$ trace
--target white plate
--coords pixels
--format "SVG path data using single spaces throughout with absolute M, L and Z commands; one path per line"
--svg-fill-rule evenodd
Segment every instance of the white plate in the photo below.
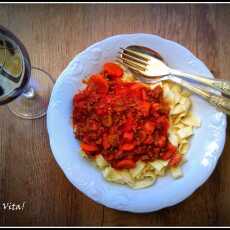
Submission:
M 115 59 L 120 47 L 125 47 L 129 45 L 143 45 L 154 49 L 159 52 L 171 67 L 177 68 L 187 72 L 196 73 L 212 78 L 213 77 L 208 68 L 189 51 L 177 43 L 161 38 L 158 36 L 146 34 L 128 34 L 110 37 L 91 46 L 76 56 L 61 74 L 54 87 L 50 101 L 47 117 L 47 124 L 51 147 L 54 157 L 66 176 L 73 185 L 87 196 L 97 202 L 114 209 L 139 213 L 155 211 L 167 207 L 174 205 L 182 201 L 188 197 L 209 178 L 215 167 L 223 149 L 225 141 L 226 129 L 226 116 L 195 95 L 192 96 L 193 104 L 193 111 L 201 118 L 202 124 L 201 128 L 196 130 L 191 142 L 191 146 L 187 155 L 188 161 L 183 167 L 184 177 L 176 181 L 170 177 L 159 178 L 153 186 L 145 189 L 138 190 L 134 190 L 128 187 L 111 183 L 105 181 L 100 172 L 79 155 L 80 148 L 78 142 L 74 137 L 71 125 L 72 101 L 73 96 L 79 89 L 83 87 L 81 80 L 86 76 L 101 70 L 103 63 Z

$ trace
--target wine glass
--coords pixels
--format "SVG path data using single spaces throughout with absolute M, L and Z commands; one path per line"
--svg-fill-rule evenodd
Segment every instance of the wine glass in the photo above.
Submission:
M 20 40 L 12 33 L 4 27 L 0 25 L 0 105 L 7 104 L 9 110 L 17 116 L 26 119 L 34 119 L 42 117 L 46 114 L 47 109 L 51 92 L 54 84 L 54 82 L 50 75 L 45 71 L 41 69 L 36 67 L 32 67 L 28 53 L 26 49 Z

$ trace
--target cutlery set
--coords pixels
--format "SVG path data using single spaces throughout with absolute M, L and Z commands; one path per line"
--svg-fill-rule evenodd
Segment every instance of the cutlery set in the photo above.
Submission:
M 230 81 L 224 80 L 219 80 L 206 78 L 206 77 L 183 72 L 182 71 L 170 68 L 164 61 L 160 54 L 155 51 L 145 47 L 141 46 L 129 46 L 126 48 L 121 48 L 117 61 L 122 63 L 137 74 L 139 80 L 147 84 L 151 84 L 158 83 L 162 81 L 171 81 L 179 84 L 191 92 L 198 95 L 214 106 L 219 110 L 229 115 L 230 115 Z M 197 86 L 193 86 L 192 82 L 195 82 L 205 86 L 207 86 L 218 91 L 223 94 L 214 93 Z

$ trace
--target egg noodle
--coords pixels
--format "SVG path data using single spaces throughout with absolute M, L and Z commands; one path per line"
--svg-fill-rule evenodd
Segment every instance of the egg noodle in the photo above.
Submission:
M 169 117 L 170 127 L 168 132 L 168 136 L 169 140 L 177 149 L 179 154 L 182 154 L 183 158 L 182 162 L 176 167 L 168 167 L 168 161 L 162 160 L 156 160 L 149 162 L 138 161 L 135 168 L 129 169 L 117 170 L 111 167 L 101 154 L 96 156 L 95 160 L 89 159 L 84 152 L 81 152 L 82 156 L 88 159 L 100 170 L 101 170 L 103 175 L 106 180 L 115 183 L 121 184 L 125 184 L 129 186 L 134 189 L 139 189 L 151 186 L 155 183 L 158 177 L 163 177 L 169 172 L 173 178 L 177 179 L 183 176 L 183 173 L 181 168 L 182 164 L 186 162 L 186 158 L 185 155 L 189 148 L 189 143 L 190 139 L 193 134 L 193 129 L 200 127 L 201 123 L 199 118 L 192 113 L 192 102 L 190 98 L 191 94 L 187 90 L 183 89 L 180 85 L 174 83 L 168 82 L 162 83 L 145 85 L 153 89 L 156 85 L 160 85 L 163 89 L 163 96 L 165 100 L 169 103 L 170 108 L 170 112 Z M 136 81 L 134 75 L 127 69 L 123 66 L 119 64 L 123 69 L 124 73 L 122 80 L 128 82 Z

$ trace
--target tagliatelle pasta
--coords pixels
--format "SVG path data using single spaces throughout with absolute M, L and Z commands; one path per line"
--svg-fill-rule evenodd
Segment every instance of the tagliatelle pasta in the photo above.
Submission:
M 189 148 L 189 143 L 190 139 L 193 134 L 193 129 L 201 126 L 200 119 L 192 113 L 192 102 L 190 98 L 190 93 L 178 85 L 170 82 L 164 82 L 156 84 L 162 86 L 164 100 L 168 102 L 170 107 L 169 120 L 170 126 L 168 130 L 168 138 L 172 145 L 176 147 L 179 155 L 182 159 L 179 165 L 172 167 L 169 166 L 169 160 L 165 160 L 159 159 L 146 162 L 140 160 L 136 162 L 135 168 L 125 169 L 119 169 L 113 168 L 101 154 L 95 156 L 93 159 L 88 157 L 87 154 L 82 153 L 82 156 L 87 158 L 93 162 L 99 170 L 101 170 L 104 177 L 107 181 L 120 184 L 125 184 L 134 189 L 138 189 L 148 187 L 154 184 L 158 177 L 165 176 L 168 171 L 175 179 L 182 177 L 183 173 L 181 167 L 186 160 L 185 155 Z M 120 65 L 124 71 L 122 78 L 123 81 L 128 82 L 133 82 L 136 80 L 133 74 L 127 69 L 124 66 Z M 153 90 L 157 85 L 145 85 Z M 127 149 L 130 146 L 126 146 Z

